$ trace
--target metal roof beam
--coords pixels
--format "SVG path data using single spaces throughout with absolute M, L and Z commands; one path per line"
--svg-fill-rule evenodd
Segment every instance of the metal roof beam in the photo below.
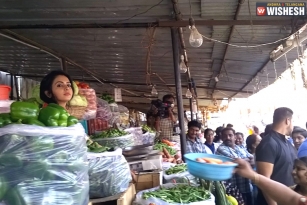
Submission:
M 225 66 L 225 60 L 228 52 L 229 46 L 228 44 L 227 44 L 224 52 L 223 59 L 221 63 L 221 65 L 218 71 L 218 72 L 217 76 L 213 76 L 218 78 L 220 75 L 223 68 L 225 69 L 225 73 L 226 71 L 226 70 L 224 66 Z M 239 0 L 238 3 L 234 18 L 234 20 L 237 20 L 239 13 L 241 9 L 241 6 L 244 2 L 244 0 Z M 235 26 L 233 25 L 231 28 L 228 39 L 227 43 L 229 43 L 230 43 L 233 36 L 235 30 Z M 218 81 L 215 81 L 213 88 L 212 94 L 211 95 L 213 99 L 214 95 L 214 94 Z
M 107 24 L 95 23 L 73 24 L 24 24 L 20 25 L 16 24 L 5 24 L 5 22 L 0 25 L 0 29 L 71 29 L 94 28 L 146 28 L 151 26 L 164 27 L 185 27 L 189 26 L 189 20 L 180 20 L 178 21 L 160 21 L 148 23 L 127 23 L 111 24 L 113 23 Z M 223 26 L 246 25 L 250 25 L 250 20 L 195 20 L 195 24 L 199 26 Z M 285 19 L 286 20 L 281 19 L 277 20 L 268 20 L 263 19 L 259 20 L 253 20 L 253 25 L 291 25 L 291 20 Z

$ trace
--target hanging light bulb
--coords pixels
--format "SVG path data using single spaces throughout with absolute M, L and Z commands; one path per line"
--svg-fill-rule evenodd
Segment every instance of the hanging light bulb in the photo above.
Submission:
M 187 67 L 184 61 L 184 55 L 181 55 L 181 61 L 179 66 L 181 74 L 182 73 L 186 73 L 187 71 Z
M 190 25 L 191 34 L 190 32 L 189 42 L 192 47 L 199 47 L 201 46 L 203 42 L 203 38 L 201 34 L 200 34 L 195 26 L 196 25 L 192 25 L 191 27 Z
M 158 91 L 156 90 L 155 86 L 152 86 L 152 89 L 151 94 L 154 95 L 158 95 Z
M 189 88 L 188 90 L 187 88 L 186 97 L 190 99 L 191 97 L 192 99 L 192 94 Z

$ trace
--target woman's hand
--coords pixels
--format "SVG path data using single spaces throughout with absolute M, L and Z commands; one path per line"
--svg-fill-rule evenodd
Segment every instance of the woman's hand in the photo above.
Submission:
M 246 160 L 242 159 L 236 159 L 235 158 L 234 163 L 237 163 L 238 165 L 235 170 L 236 173 L 245 178 L 252 179 L 254 179 L 254 175 L 255 173 L 250 165 Z

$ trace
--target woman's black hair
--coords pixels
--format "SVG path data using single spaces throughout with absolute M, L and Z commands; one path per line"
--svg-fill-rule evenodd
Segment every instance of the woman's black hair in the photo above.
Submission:
M 257 139 L 257 135 L 253 134 L 251 135 L 249 135 L 246 139 L 246 148 L 248 152 L 252 154 L 253 150 L 253 144 L 255 143 Z
M 292 132 L 292 136 L 294 133 L 299 133 L 301 135 L 305 138 L 307 138 L 307 131 L 304 129 L 300 127 L 296 126 L 295 126 Z
M 42 80 L 40 84 L 40 96 L 41 100 L 48 104 L 51 103 L 57 103 L 53 95 L 52 90 L 52 85 L 55 78 L 60 75 L 67 77 L 71 85 L 73 85 L 73 83 L 72 79 L 71 78 L 66 72 L 59 70 L 54 70 L 47 74 Z M 46 91 L 52 94 L 52 97 L 50 98 L 46 95 Z M 72 87 L 73 94 L 74 94 L 74 90 L 73 86 Z
M 204 131 L 204 136 L 207 136 L 207 133 L 208 135 L 211 130 L 214 134 L 214 131 L 212 129 L 208 128 Z

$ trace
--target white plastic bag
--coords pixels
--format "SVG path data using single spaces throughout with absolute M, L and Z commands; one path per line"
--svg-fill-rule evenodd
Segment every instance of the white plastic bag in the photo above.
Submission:
M 46 204 L 69 205 L 86 205 L 88 202 L 89 183 L 88 178 L 88 163 L 86 158 L 87 146 L 86 148 L 85 132 L 83 126 L 79 124 L 69 127 L 59 127 L 53 128 L 19 124 L 13 124 L 0 129 L 0 160 L 1 164 L 0 171 L 0 176 L 3 177 L 11 188 L 7 193 L 17 192 L 20 200 L 26 202 L 23 204 Z M 13 205 L 7 201 L 3 201 L 7 205 Z
M 135 203 L 141 205 L 147 205 L 152 203 L 156 205 L 215 205 L 215 198 L 213 194 L 212 193 L 210 199 L 203 201 L 186 204 L 173 203 L 169 203 L 162 200 L 163 199 L 153 198 L 143 199 L 143 194 L 144 192 L 148 192 L 160 189 L 160 185 L 159 187 L 157 187 L 139 192 L 138 192 L 136 196 Z M 161 185 L 162 187 L 169 188 L 179 185 L 185 185 L 183 184 L 177 183 L 179 184 L 174 184 L 168 183 L 170 184 L 165 184 Z
M 96 153 L 87 153 L 87 157 L 89 162 L 89 172 L 90 190 L 89 195 L 90 193 L 90 198 L 101 198 L 115 195 L 122 192 L 126 191 L 132 179 L 131 177 L 129 164 L 127 162 L 125 158 L 122 154 L 122 149 L 118 149 L 112 152 Z

